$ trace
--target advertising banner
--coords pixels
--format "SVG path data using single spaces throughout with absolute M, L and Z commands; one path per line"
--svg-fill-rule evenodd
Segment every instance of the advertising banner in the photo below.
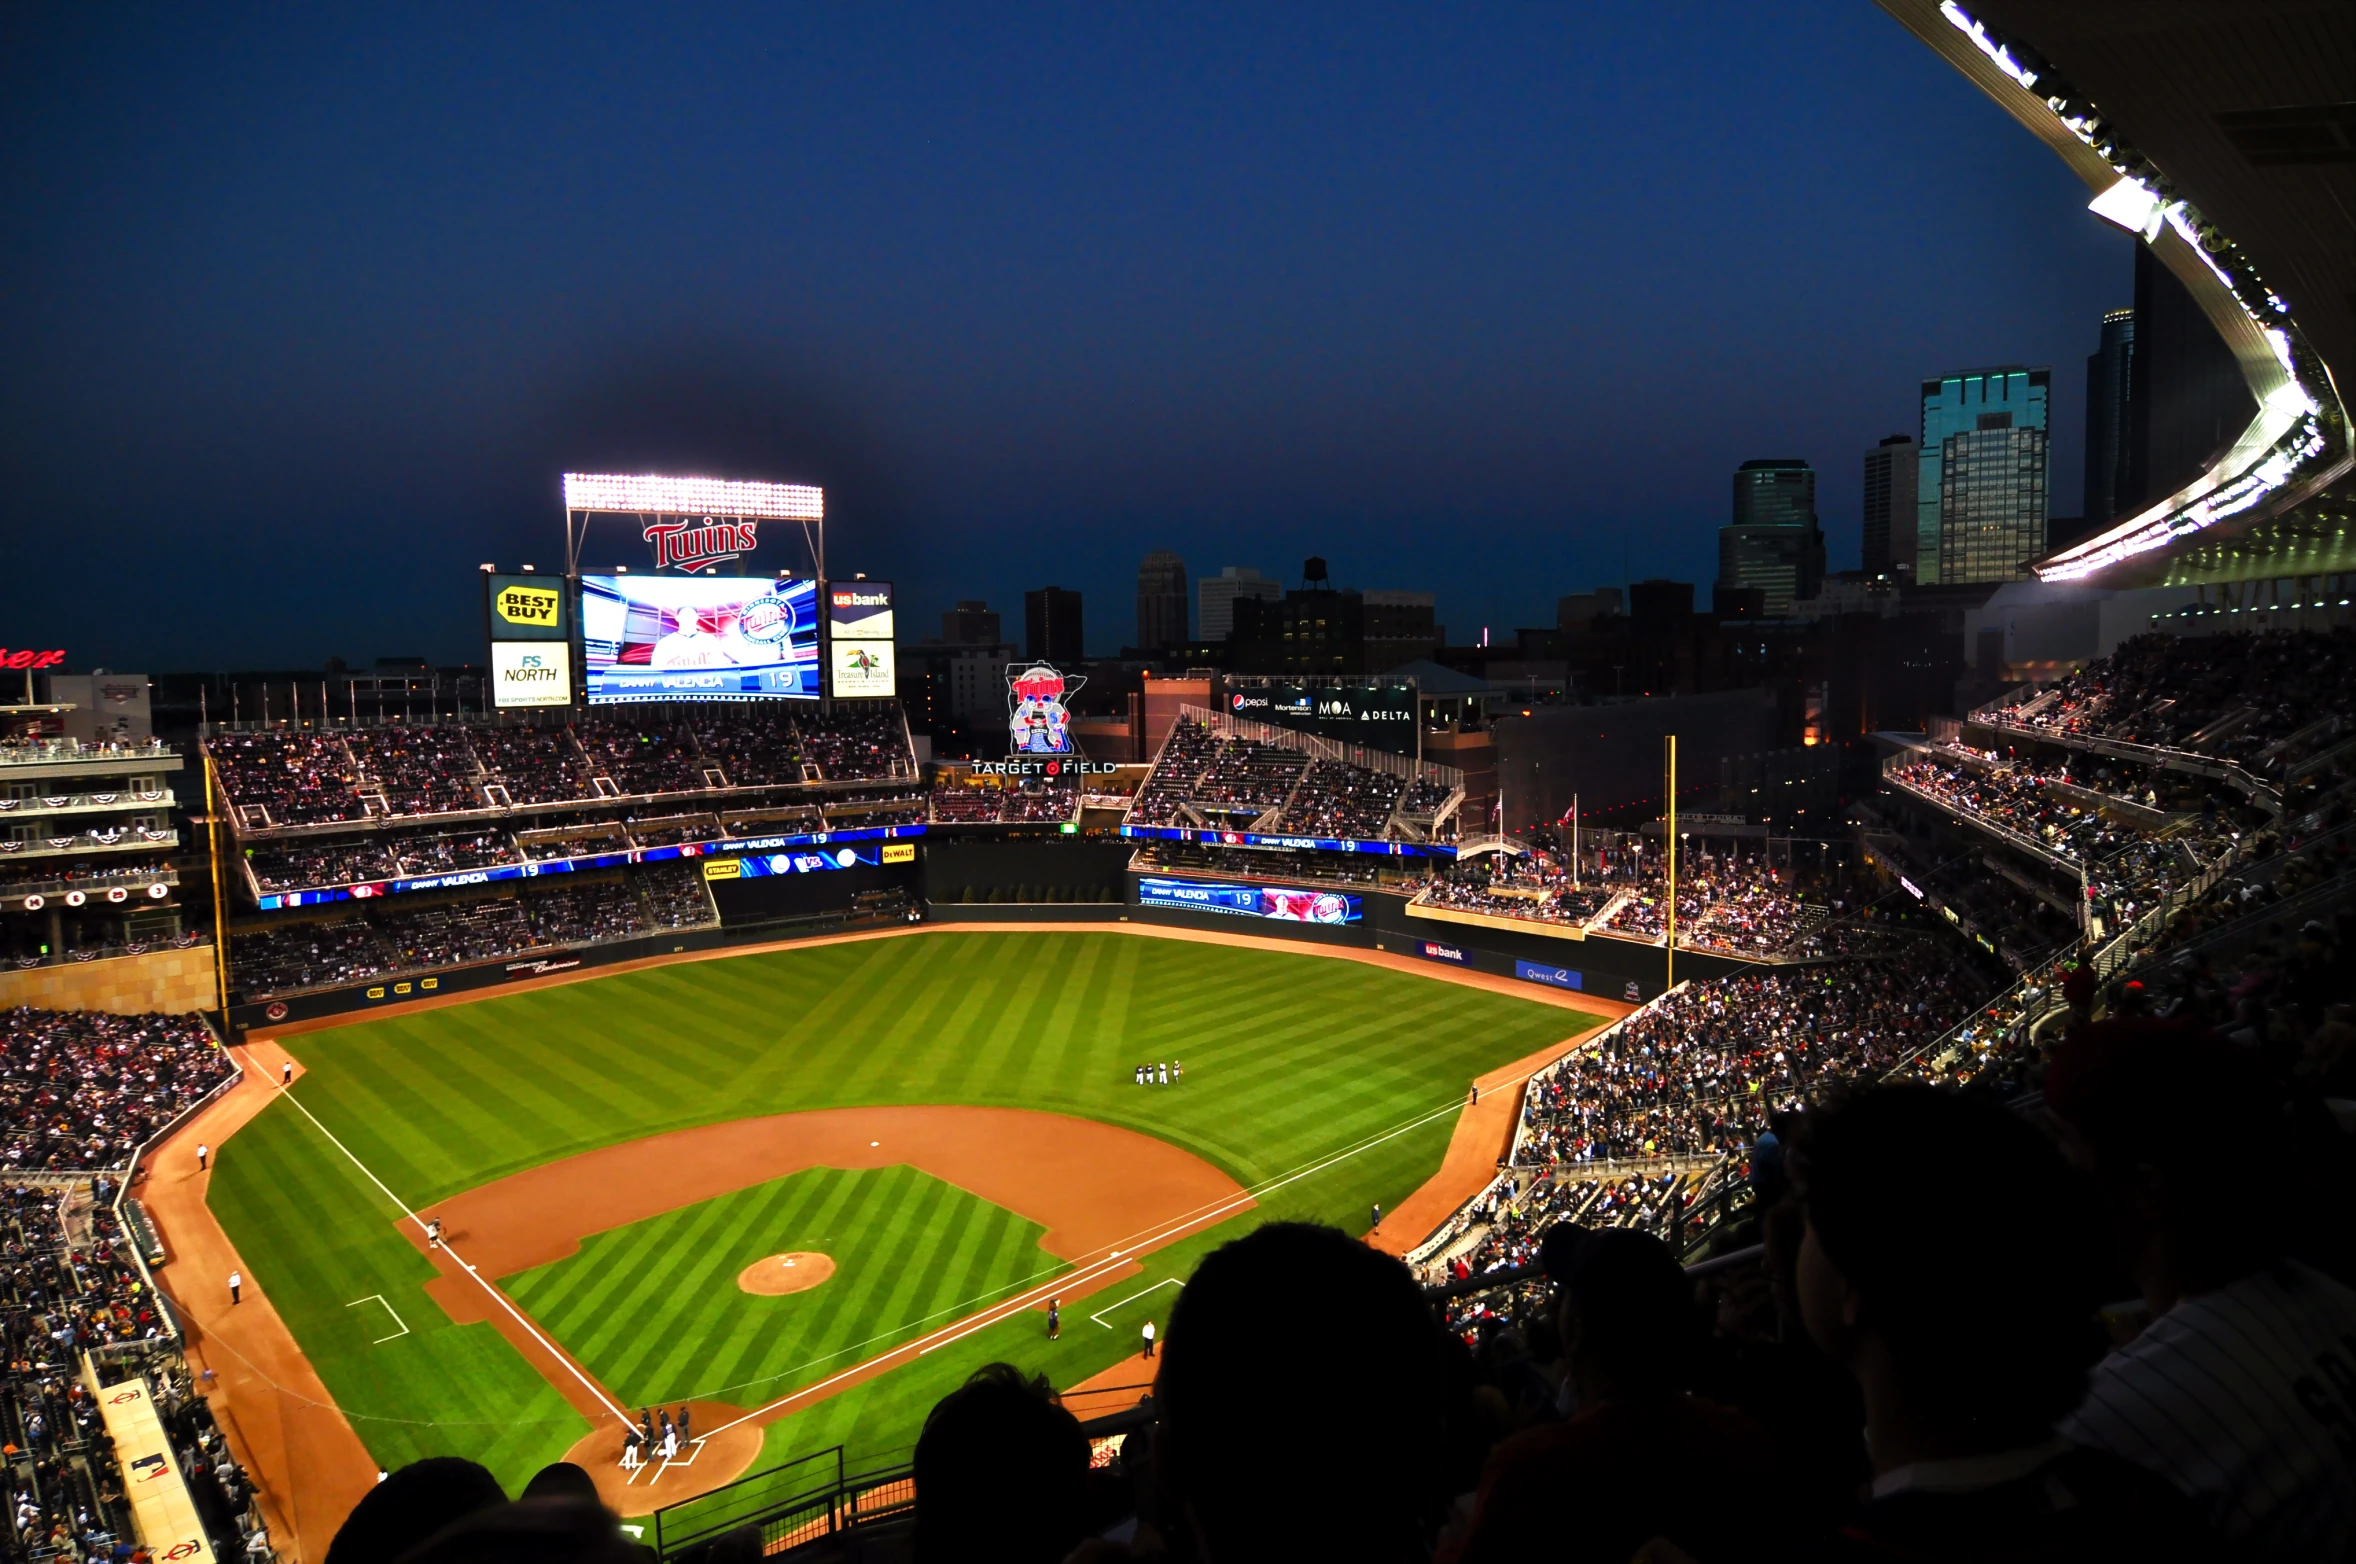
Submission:
M 830 637 L 837 640 L 893 640 L 895 636 L 892 587 L 883 581 L 830 582 L 828 589 L 828 625 Z
M 1517 976 L 1525 980 L 1571 990 L 1583 990 L 1583 973 L 1577 970 L 1531 962 L 1527 960 L 1517 960 L 1516 967 Z
M 1417 943 L 1417 953 L 1427 959 L 1468 967 L 1473 965 L 1472 957 L 1463 947 L 1442 942 L 1426 940 Z
M 881 862 L 878 847 L 827 846 L 763 855 L 747 855 L 740 860 L 740 877 L 748 878 L 840 870 L 863 866 L 876 867 Z
M 1256 847 L 1400 856 L 1454 857 L 1458 849 L 1451 843 L 1419 843 L 1358 839 L 1337 839 L 1245 832 L 1212 828 L 1167 827 L 1123 825 L 1119 834 L 1129 838 L 1194 842 L 1211 845 Z
M 1235 688 L 1227 696 L 1226 709 L 1235 717 L 1287 727 L 1341 743 L 1362 745 L 1409 757 L 1416 752 L 1416 690 L 1405 684 L 1331 688 L 1273 684 Z
M 490 646 L 493 704 L 500 709 L 570 706 L 572 699 L 569 649 L 562 644 L 545 640 L 495 641 Z
M 829 832 L 782 834 L 758 838 L 722 838 L 700 843 L 683 843 L 456 871 L 425 877 L 364 882 L 265 894 L 257 899 L 258 910 L 269 911 L 335 902 L 604 869 L 630 864 L 710 857 L 714 853 L 768 852 L 795 847 L 832 847 L 855 841 L 883 841 L 921 837 L 928 829 L 922 822 L 903 825 L 847 828 Z
M 1139 879 L 1139 905 L 1173 907 L 1187 910 L 1288 921 L 1333 924 L 1357 923 L 1363 917 L 1361 897 L 1342 893 L 1283 887 L 1258 886 L 1148 877 Z
M 834 698 L 887 698 L 896 694 L 895 645 L 889 640 L 863 641 L 833 641 L 829 646 L 830 692 Z
M 584 576 L 581 585 L 580 613 L 588 705 L 652 702 L 723 702 L 817 698 L 820 694 L 816 582 L 806 580 L 698 576 L 676 577 Z
M 564 641 L 571 632 L 564 609 L 565 582 L 532 574 L 484 573 L 489 638 L 495 642 L 538 640 Z

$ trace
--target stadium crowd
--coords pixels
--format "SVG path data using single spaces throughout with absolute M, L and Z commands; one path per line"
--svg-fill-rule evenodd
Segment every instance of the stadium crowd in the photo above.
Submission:
M 133 1261 L 112 1209 L 118 1186 L 104 1176 L 73 1185 L 0 1185 L 0 1346 L 7 1358 L 0 1376 L 0 1472 L 11 1514 L 5 1557 L 24 1560 L 94 1561 L 132 1558 L 139 1542 L 116 1454 L 82 1367 L 89 1354 L 100 1385 L 144 1374 L 178 1465 L 217 1554 L 254 1563 L 272 1557 L 249 1481 L 229 1455 L 207 1404 L 194 1395 L 171 1320 Z
M 1657 941 L 1666 934 L 1666 884 L 1658 854 L 1598 852 L 1597 873 L 1574 880 L 1566 855 L 1542 847 L 1525 853 L 1487 855 L 1441 867 L 1417 899 L 1418 904 L 1570 925 Z M 1827 921 L 1848 909 L 1840 891 L 1825 872 L 1789 865 L 1770 865 L 1759 852 L 1696 850 L 1681 862 L 1677 897 L 1679 946 L 1775 961 L 1828 954 Z
M 2153 633 L 2126 641 L 2118 650 L 2010 707 L 1996 707 L 1980 715 L 1989 725 L 2059 740 L 2098 739 L 2200 753 L 2234 761 L 2258 776 L 2278 775 L 2325 745 L 2342 739 L 2356 720 L 2356 633 L 2343 628 L 2327 634 L 2288 632 L 2185 638 Z
M 1175 723 L 1126 817 L 1128 824 L 1158 826 L 1194 824 L 1332 839 L 1381 840 L 1428 830 L 1433 815 L 1455 791 L 1427 773 L 1410 778 L 1255 740 L 1220 736 L 1194 719 L 1182 717 Z M 1402 834 L 1402 816 L 1412 825 Z
M 513 883 L 489 895 L 413 905 L 408 898 L 366 901 L 329 919 L 280 921 L 232 934 L 231 953 L 238 984 L 252 997 L 280 995 L 402 973 L 637 937 L 668 930 L 708 926 L 715 918 L 698 863 L 684 861 L 655 864 L 615 877 L 572 876 Z
M 202 1020 L 192 1016 L 41 1010 L 19 1007 L 0 1012 L 0 1171 L 72 1171 L 126 1168 L 137 1147 L 228 1078 L 234 1069 Z
M 933 1407 L 913 1452 L 913 1514 L 852 1537 L 859 1557 L 1087 1564 L 1345 1559 L 1428 1564 L 1939 1560 L 1939 1564 L 2341 1559 L 2356 1548 L 2356 1453 L 2347 1441 L 2346 1340 L 2356 1329 L 2349 1232 L 2217 1175 L 2214 1145 L 2271 1143 L 2279 1168 L 2340 1211 L 2351 1193 L 2347 1141 L 2312 1096 L 2214 1034 L 2132 1019 L 2084 1027 L 2055 1056 L 2038 1120 L 1983 1094 L 1904 1083 L 1847 1090 L 1796 1119 L 1784 1159 L 1758 1174 L 1759 1202 L 1703 1277 L 1656 1230 L 1686 1189 L 1675 1174 L 1559 1181 L 1498 1213 L 1537 1272 L 1515 1286 L 1533 1305 L 1508 1315 L 1429 1297 L 1403 1263 L 1334 1227 L 1272 1221 L 1210 1252 L 1175 1298 L 1155 1358 L 1150 1409 L 1106 1461 L 1045 1379 L 1004 1363 L 984 1367 Z M 356 1509 L 328 1564 L 521 1558 L 642 1559 L 578 1468 L 548 1468 L 512 1503 L 482 1469 L 446 1460 L 397 1471 Z M 767 1540 L 752 1526 L 680 1555 L 701 1564 L 760 1558 Z M 1271 1329 L 1272 1299 L 1316 1330 Z
M 1529 1081 L 1513 1161 L 1524 1166 L 1675 1155 L 1741 1156 L 1767 1127 L 1768 1119 L 1840 1080 L 1876 1078 L 1965 1018 L 1984 993 L 1971 969 L 1959 963 L 1868 961 L 1779 971 L 1752 971 L 1684 986 L 1616 1024 L 1595 1047 L 1572 1054 Z
M 274 826 L 332 823 L 385 814 L 401 818 L 499 807 L 595 800 L 610 793 L 641 795 L 818 782 L 913 780 L 917 771 L 898 705 L 837 705 L 831 712 L 759 710 L 699 715 L 687 723 L 652 714 L 599 710 L 574 724 L 514 726 L 456 723 L 363 726 L 326 733 L 277 729 L 217 732 L 204 740 L 233 806 L 265 809 Z

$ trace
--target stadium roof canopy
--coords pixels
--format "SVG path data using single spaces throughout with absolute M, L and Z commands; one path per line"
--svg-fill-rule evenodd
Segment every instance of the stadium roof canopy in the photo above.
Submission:
M 2342 0 L 1882 0 L 1878 3 L 2055 150 L 2091 187 L 2097 213 L 2141 231 L 2159 259 L 2184 282 L 2240 362 L 2261 412 L 2248 431 L 2195 483 L 2106 531 L 2036 563 L 2037 578 L 2123 588 L 2356 571 L 2356 498 L 2343 389 L 2356 371 L 2356 103 L 2356 36 Z

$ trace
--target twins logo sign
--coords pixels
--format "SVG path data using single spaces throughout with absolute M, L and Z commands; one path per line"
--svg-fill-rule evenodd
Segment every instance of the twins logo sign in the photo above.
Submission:
M 723 521 L 707 516 L 699 520 L 657 521 L 646 526 L 641 534 L 654 550 L 656 569 L 674 567 L 691 571 L 705 564 L 736 558 L 757 548 L 757 523 L 751 520 Z
M 1027 667 L 1008 665 L 1010 745 L 1013 754 L 1068 754 L 1073 752 L 1066 699 L 1085 685 L 1085 678 L 1068 679 L 1060 671 L 1044 663 L 1034 663 Z

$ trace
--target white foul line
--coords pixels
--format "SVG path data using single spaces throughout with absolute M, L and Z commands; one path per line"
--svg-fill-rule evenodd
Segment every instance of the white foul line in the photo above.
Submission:
M 814 1384 L 806 1386 L 745 1413 L 713 1432 L 723 1432 L 813 1395 L 913 1348 L 920 1357 L 1002 1320 L 1038 1300 L 1071 1289 L 1106 1268 L 1134 1258 L 1138 1249 L 1165 1236 L 1183 1236 L 1184 1230 L 1211 1224 L 1226 1214 L 1255 1202 L 1258 1195 L 1283 1187 L 1461 1109 L 1463 1104 L 1453 1100 L 1446 1106 L 1406 1122 L 1389 1131 L 1271 1181 L 1185 1213 L 1136 1234 L 1103 1257 L 940 1330 L 919 1337 Z
M 1184 1283 L 1172 1277 L 1163 1279 L 1140 1291 L 1106 1306 L 1101 1310 L 1091 1314 L 1089 1318 L 1108 1331 L 1113 1328 L 1103 1318 L 1104 1314 L 1109 1313 L 1165 1287 L 1183 1287 Z
M 499 1303 L 533 1339 L 549 1351 L 596 1399 L 626 1425 L 630 1416 L 620 1407 L 561 1350 L 544 1336 L 499 1289 L 480 1276 L 475 1267 L 467 1263 L 445 1239 L 439 1246 L 495 1300 Z M 426 1224 L 287 1089 L 282 1089 L 278 1095 L 293 1105 L 424 1234 Z

